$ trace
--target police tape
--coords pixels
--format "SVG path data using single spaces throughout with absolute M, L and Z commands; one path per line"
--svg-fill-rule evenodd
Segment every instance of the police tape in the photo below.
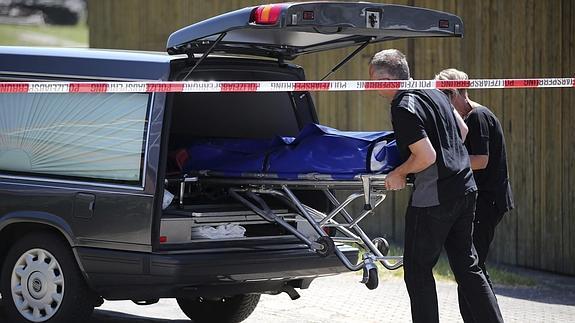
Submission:
M 382 90 L 435 89 L 451 89 L 455 88 L 476 89 L 541 88 L 575 88 L 575 78 L 532 78 L 530 79 L 478 79 L 457 81 L 453 80 L 399 80 L 365 81 L 361 80 L 353 81 L 269 81 L 253 82 L 231 81 L 195 81 L 173 82 L 0 82 L 0 93 L 141 93 L 164 92 L 255 92 L 328 91 L 359 91 Z

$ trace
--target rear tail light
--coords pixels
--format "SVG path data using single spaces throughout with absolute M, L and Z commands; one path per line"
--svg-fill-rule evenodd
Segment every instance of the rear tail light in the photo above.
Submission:
M 273 4 L 271 5 L 265 5 L 255 8 L 252 12 L 250 19 L 250 23 L 265 25 L 275 25 L 279 21 L 284 5 Z

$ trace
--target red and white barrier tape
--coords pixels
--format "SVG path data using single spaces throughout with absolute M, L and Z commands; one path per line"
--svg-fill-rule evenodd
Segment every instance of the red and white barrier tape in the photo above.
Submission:
M 393 81 L 278 81 L 244 82 L 229 81 L 225 82 L 213 81 L 159 82 L 22 82 L 0 82 L 0 93 L 132 93 L 155 92 L 273 92 L 296 91 L 354 91 L 400 89 L 441 89 L 456 88 L 479 89 L 524 88 L 562 88 L 575 87 L 575 78 L 535 78 L 533 79 L 479 79 L 460 81 L 415 80 Z

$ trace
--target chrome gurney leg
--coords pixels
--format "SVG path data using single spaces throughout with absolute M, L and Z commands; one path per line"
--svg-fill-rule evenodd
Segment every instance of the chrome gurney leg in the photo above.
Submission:
M 339 202 L 335 196 L 328 190 L 329 185 L 316 184 L 312 188 L 324 191 L 334 208 L 329 214 L 316 210 L 301 202 L 291 189 L 289 185 L 300 188 L 301 184 L 268 183 L 258 187 L 250 186 L 239 188 L 229 188 L 230 195 L 237 200 L 268 221 L 277 223 L 302 241 L 314 251 L 323 256 L 334 253 L 347 268 L 353 272 L 363 268 L 364 274 L 363 282 L 370 289 L 376 288 L 378 283 L 376 262 L 380 261 L 387 269 L 396 269 L 402 265 L 402 257 L 393 257 L 387 256 L 385 251 L 380 250 L 360 228 L 359 222 L 374 211 L 385 199 L 385 194 L 380 191 L 373 191 L 374 186 L 369 185 L 365 187 L 366 182 L 362 180 L 364 191 L 350 194 L 343 202 Z M 278 198 L 284 203 L 297 210 L 300 215 L 319 237 L 316 241 L 302 233 L 296 228 L 274 213 L 260 194 L 264 194 Z M 339 249 L 335 247 L 334 240 L 341 241 L 348 238 L 347 242 L 357 242 L 368 250 L 359 263 L 351 262 Z M 369 205 L 355 218 L 344 208 L 355 200 L 362 197 L 367 198 L 364 205 Z M 334 227 L 346 236 L 344 237 L 331 237 L 322 229 L 325 227 Z M 338 214 L 342 214 L 347 223 L 339 223 L 333 219 Z M 389 260 L 397 260 L 394 264 Z M 274 186 L 280 189 L 273 189 Z
M 398 257 L 384 255 L 380 251 L 372 242 L 370 239 L 358 225 L 354 225 L 351 227 L 361 239 L 370 252 L 374 255 L 373 260 L 379 260 L 386 269 L 393 270 L 400 268 L 403 264 L 403 257 L 398 256 Z M 330 190 L 323 190 L 325 194 L 333 205 L 337 207 L 340 203 Z M 342 216 L 350 223 L 358 224 L 349 213 L 344 208 L 341 211 Z M 397 262 L 393 263 L 389 262 L 389 260 L 396 260 Z
M 321 226 L 325 225 L 327 222 L 331 220 L 347 206 L 356 199 L 365 195 L 361 193 L 354 193 L 349 196 L 346 199 L 343 203 L 333 204 L 336 208 L 327 216 L 324 215 L 324 219 L 318 224 Z
M 347 236 L 345 237 L 337 237 L 337 241 L 352 243 L 356 243 L 363 244 L 362 239 L 358 236 L 345 227 L 345 224 L 341 224 L 336 221 L 331 219 L 328 224 L 325 224 L 324 227 L 334 227 L 341 232 Z M 306 205 L 305 204 L 306 209 L 312 214 L 323 219 L 325 216 L 325 214 Z M 320 226 L 322 225 L 320 222 Z
M 262 199 L 254 193 L 248 190 L 238 190 L 233 188 L 228 190 L 231 196 L 246 206 L 269 222 L 276 222 L 289 231 L 301 240 L 313 250 L 316 251 L 320 251 L 324 249 L 323 245 L 317 242 L 315 242 L 309 239 L 295 228 L 288 223 L 282 218 L 275 215 L 271 209 L 263 199 Z M 254 204 L 239 194 L 239 191 L 243 191 L 248 197 L 258 203 L 259 207 Z
M 331 239 L 321 228 L 305 207 L 304 205 L 286 185 L 282 185 L 282 189 L 296 206 L 301 213 L 306 219 L 315 231 L 320 235 L 320 239 L 327 240 L 328 238 L 331 242 Z M 334 248 L 335 254 L 350 271 L 356 271 L 363 267 L 363 263 L 353 265 L 338 248 Z

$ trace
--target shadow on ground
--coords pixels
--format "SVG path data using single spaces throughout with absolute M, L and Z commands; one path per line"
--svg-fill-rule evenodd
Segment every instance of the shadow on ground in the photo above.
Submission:
M 508 297 L 549 304 L 564 305 L 575 306 L 575 291 L 571 290 L 567 291 L 558 292 L 557 289 L 534 287 L 517 287 L 495 286 L 495 290 L 496 294 Z
M 96 309 L 93 314 L 91 320 L 88 321 L 88 323 L 190 323 L 190 320 L 181 320 L 159 319 L 138 316 L 111 311 L 104 310 L 100 310 Z
M 527 287 L 518 286 L 518 287 L 499 285 L 494 286 L 495 294 L 509 297 L 548 304 L 564 305 L 575 306 L 575 277 L 550 273 L 522 268 L 516 267 L 512 267 L 515 273 L 533 278 L 537 282 L 537 286 Z
M 119 312 L 110 311 L 104 310 L 100 310 L 96 309 L 93 314 L 90 320 L 85 323 L 191 323 L 191 320 L 179 320 L 161 319 L 145 317 L 127 314 Z M 0 322 L 8 322 L 6 318 L 0 310 Z

